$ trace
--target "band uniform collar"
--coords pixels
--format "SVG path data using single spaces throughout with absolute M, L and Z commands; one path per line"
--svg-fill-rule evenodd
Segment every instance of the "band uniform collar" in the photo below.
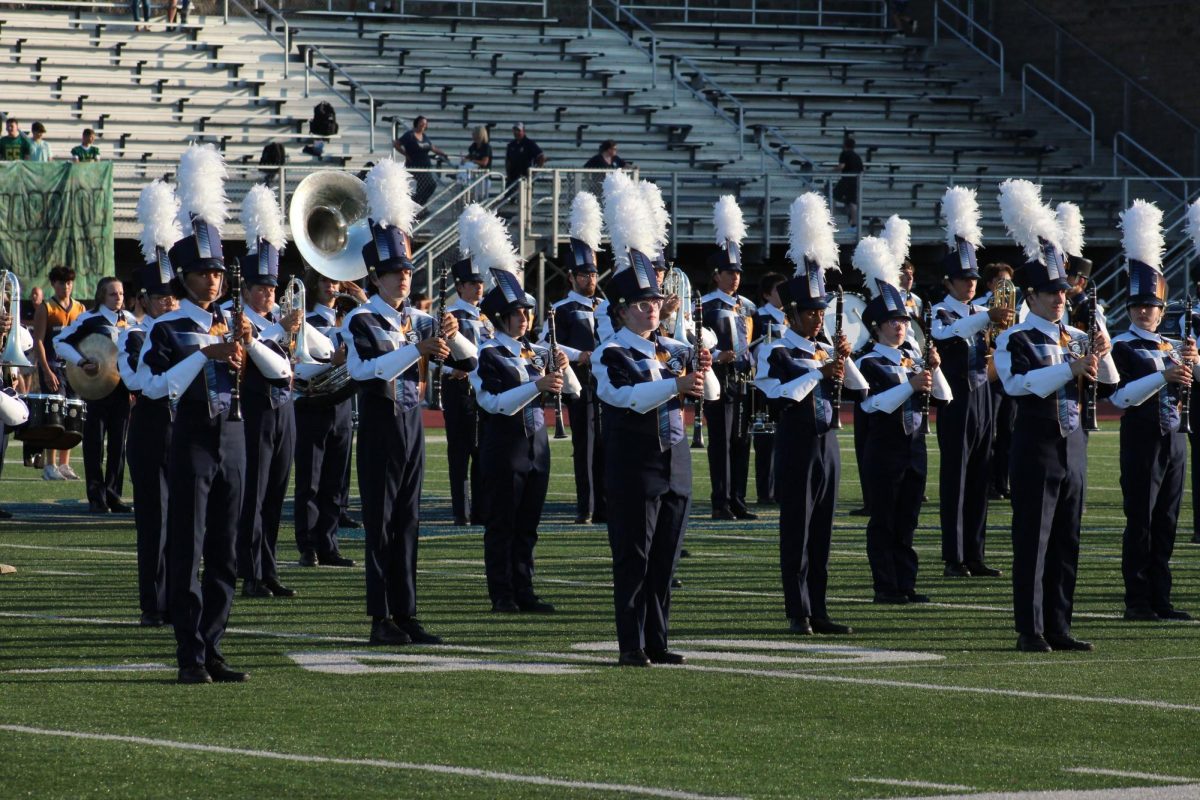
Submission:
M 634 333 L 628 328 L 623 327 L 617 334 L 617 338 L 626 346 L 637 351 L 643 355 L 651 357 L 656 355 L 655 343 L 650 339 L 645 338 Z

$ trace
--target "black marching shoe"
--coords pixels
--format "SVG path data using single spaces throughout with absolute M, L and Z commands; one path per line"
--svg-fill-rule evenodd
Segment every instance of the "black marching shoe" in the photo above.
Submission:
M 618 665 L 622 667 L 650 667 L 652 663 L 646 653 L 642 649 L 621 652 L 618 661 Z
M 232 669 L 222 660 L 216 659 L 209 662 L 206 668 L 213 682 L 220 683 L 239 683 L 249 681 L 249 673 Z
M 295 590 L 281 584 L 275 576 L 268 579 L 264 579 L 259 583 L 270 591 L 273 596 L 278 597 L 293 597 L 297 594 Z
M 869 517 L 870 513 L 869 509 L 865 506 L 861 506 L 861 507 L 853 509 L 848 512 L 849 516 L 864 517 Z
M 546 602 L 536 596 L 532 596 L 527 598 L 518 598 L 516 604 L 521 612 L 528 613 L 538 613 L 545 614 L 554 612 L 555 608 L 553 604 Z
M 876 604 L 895 605 L 904 605 L 910 602 L 908 596 L 900 593 L 876 592 L 872 602 Z
M 837 623 L 826 617 L 812 617 L 810 621 L 811 627 L 814 632 L 819 634 L 840 635 L 848 635 L 853 633 L 853 627 L 846 625 Z
M 466 517 L 456 516 L 452 524 L 455 527 L 468 527 L 468 522 Z
M 917 604 L 928 603 L 932 600 L 928 595 L 921 594 L 910 590 L 904 594 L 909 603 Z
M 593 515 L 592 519 L 592 523 L 599 525 L 603 524 L 607 524 L 607 517 L 605 513 L 598 513 Z
M 318 557 L 315 550 L 307 550 L 302 552 L 298 561 L 298 565 L 301 567 L 316 567 L 319 563 Z
M 714 508 L 711 515 L 711 519 L 715 520 L 730 521 L 737 519 L 735 515 L 729 508 Z
M 198 665 L 179 668 L 177 676 L 177 683 L 189 685 L 200 684 L 210 684 L 214 680 L 204 666 Z
M 1017 639 L 1016 650 L 1023 652 L 1032 652 L 1045 653 L 1053 651 L 1051 645 L 1041 635 L 1020 634 Z
M 1094 645 L 1090 642 L 1084 641 L 1073 637 L 1069 634 L 1046 634 L 1044 638 L 1052 649 L 1058 651 L 1094 651 Z
M 814 631 L 811 625 L 808 617 L 788 618 L 788 624 L 789 632 L 798 635 L 809 636 L 813 635 Z
M 494 613 L 513 614 L 519 613 L 520 609 L 516 602 L 511 599 L 497 599 L 492 602 L 492 610 Z
M 1158 616 L 1164 620 L 1181 621 L 1189 621 L 1193 619 L 1192 615 L 1188 612 L 1177 609 L 1167 609 L 1169 610 L 1158 611 Z
M 101 503 L 95 502 L 89 502 L 88 511 L 94 514 L 106 514 L 110 512 L 107 506 Z
M 369 645 L 406 645 L 412 642 L 411 637 L 397 626 L 390 618 L 373 619 L 369 640 Z
M 411 642 L 415 644 L 436 645 L 443 643 L 443 639 L 426 631 L 418 620 L 414 617 L 409 618 L 395 617 L 393 619 L 397 627 L 410 638 Z
M 670 583 L 671 589 L 682 588 L 683 583 L 680 579 L 676 577 L 672 577 Z
M 586 525 L 591 524 L 591 520 L 590 516 L 586 515 L 578 515 L 574 520 L 574 524 L 581 525 Z
M 253 598 L 270 598 L 275 596 L 262 582 L 251 579 L 245 579 L 243 582 L 243 596 Z
M 339 553 L 336 552 L 329 555 L 318 555 L 318 563 L 323 566 L 340 567 L 354 567 L 356 562 L 352 559 L 344 557 Z
M 758 520 L 758 515 L 750 511 L 745 506 L 736 506 L 731 509 L 735 518 L 739 520 Z
M 361 527 L 361 523 L 352 517 L 347 512 L 342 512 L 339 517 L 338 524 L 340 528 L 355 529 Z
M 1193 544 L 1200 544 L 1200 533 L 1193 535 L 1190 541 Z
M 165 623 L 165 619 L 163 614 L 159 612 L 143 612 L 140 617 L 139 624 L 142 627 L 162 627 Z
M 133 512 L 133 507 L 120 501 L 116 501 L 108 503 L 108 508 L 111 513 L 129 514 Z
M 943 573 L 943 577 L 954 577 L 958 578 L 965 577 L 971 577 L 973 573 L 968 567 L 961 563 L 951 562 L 946 562 Z
M 1143 608 L 1127 607 L 1124 612 L 1123 619 L 1127 621 L 1152 622 L 1160 621 L 1160 616 L 1154 611 L 1148 608 Z
M 665 649 L 655 649 L 647 648 L 644 652 L 646 656 L 652 664 L 679 665 L 686 663 L 686 657 L 680 654 L 671 652 Z
M 13 518 L 13 514 L 5 509 L 0 508 L 0 520 L 8 520 Z
M 982 562 L 968 562 L 963 565 L 972 577 L 999 577 L 1003 574 L 1001 570 L 990 567 Z

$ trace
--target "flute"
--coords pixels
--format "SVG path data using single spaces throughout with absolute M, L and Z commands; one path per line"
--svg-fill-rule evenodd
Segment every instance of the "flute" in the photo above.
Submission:
M 547 316 L 548 331 L 547 338 L 551 365 L 557 370 L 559 348 L 557 344 L 555 314 L 552 308 Z M 555 423 L 554 439 L 567 439 L 563 418 L 562 394 L 559 392 L 554 395 Z

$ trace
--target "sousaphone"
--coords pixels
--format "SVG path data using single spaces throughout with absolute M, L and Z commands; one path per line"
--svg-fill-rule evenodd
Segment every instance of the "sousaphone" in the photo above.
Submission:
M 293 193 L 289 209 L 289 221 L 293 240 L 303 259 L 320 274 L 334 281 L 357 281 L 368 273 L 360 251 L 371 241 L 366 190 L 363 182 L 349 173 L 329 170 L 315 172 L 304 178 Z

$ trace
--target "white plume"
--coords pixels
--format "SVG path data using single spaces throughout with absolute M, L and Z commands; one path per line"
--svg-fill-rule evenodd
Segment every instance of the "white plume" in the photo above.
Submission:
M 632 186 L 633 182 L 627 173 L 622 170 L 612 170 L 604 179 L 602 187 L 602 199 L 606 207 L 609 202 L 611 196 Z
M 616 185 L 609 191 L 609 178 L 605 181 L 604 219 L 611 239 L 617 272 L 629 267 L 628 250 L 634 249 L 649 255 L 656 254 L 655 230 L 651 212 L 646 203 L 644 194 L 640 187 L 627 180 L 624 186 Z
M 899 284 L 900 264 L 895 258 L 895 252 L 887 240 L 867 235 L 859 241 L 853 254 L 852 261 L 853 266 L 866 277 L 866 288 L 876 297 L 881 294 L 877 279 L 898 288 Z
M 370 217 L 383 228 L 395 227 L 407 235 L 411 234 L 416 215 L 421 207 L 412 199 L 413 185 L 412 177 L 400 162 L 385 158 L 372 167 L 365 180 Z
M 796 265 L 795 275 L 805 274 L 805 257 L 811 259 L 824 271 L 838 266 L 839 255 L 834 236 L 836 228 L 832 217 L 823 197 L 815 192 L 808 192 L 796 198 L 789 209 L 789 249 L 786 256 Z
M 947 188 L 941 200 L 942 213 L 946 221 L 946 245 L 952 250 L 957 249 L 956 237 L 964 240 L 977 248 L 982 245 L 982 232 L 979 226 L 981 215 L 979 209 L 976 191 L 965 187 L 952 186 Z
M 594 251 L 599 250 L 601 244 L 602 226 L 602 214 L 600 205 L 595 195 L 589 192 L 582 191 L 577 193 L 572 202 L 569 223 L 569 235 L 584 242 Z
M 1008 179 L 1000 184 L 999 202 L 1002 219 L 1010 235 L 1022 248 L 1027 259 L 1044 263 L 1040 239 L 1061 249 L 1058 222 L 1052 209 L 1041 200 L 1040 186 L 1023 179 Z
M 1085 229 L 1080 209 L 1076 204 L 1069 202 L 1060 202 L 1056 208 L 1056 216 L 1060 233 L 1060 240 L 1065 254 L 1078 258 L 1083 256 L 1084 236 Z
M 650 181 L 642 180 L 640 186 L 644 199 L 651 216 L 655 246 L 653 253 L 647 255 L 658 255 L 664 253 L 669 242 L 669 235 L 667 230 L 671 223 L 670 215 L 668 211 L 660 188 Z
M 715 232 L 715 241 L 718 246 L 725 247 L 727 241 L 732 241 L 740 248 L 747 233 L 742 211 L 735 198 L 731 195 L 722 195 L 714 205 L 713 210 L 713 221 Z
M 501 269 L 518 274 L 521 266 L 521 261 L 511 241 L 504 221 L 493 212 L 473 203 L 467 206 L 460 215 L 458 222 L 459 227 L 460 249 L 464 256 L 471 259 L 473 267 L 484 276 L 488 276 L 491 269 Z
M 911 242 L 911 224 L 905 219 L 898 215 L 892 214 L 885 223 L 883 238 L 891 250 L 893 258 L 898 268 L 908 258 Z
M 1120 226 L 1122 230 L 1122 245 L 1127 259 L 1140 261 L 1156 269 L 1160 269 L 1165 246 L 1165 241 L 1162 231 L 1163 212 L 1153 203 L 1140 199 L 1135 199 L 1129 208 L 1120 213 Z
M 157 262 L 157 247 L 168 249 L 182 238 L 182 230 L 178 219 L 179 203 L 172 186 L 161 180 L 156 180 L 141 189 L 136 210 L 137 216 L 141 224 L 140 245 L 144 260 L 148 263 Z
M 224 183 L 227 177 L 227 170 L 220 152 L 212 144 L 192 145 L 182 154 L 177 172 L 177 194 L 180 204 L 178 217 L 183 231 L 192 232 L 191 215 L 202 218 L 217 229 L 218 233 L 222 232 L 228 211 L 228 200 L 225 194 Z
M 1196 199 L 1188 208 L 1186 225 L 1198 257 L 1200 257 L 1200 199 Z
M 245 239 L 248 253 L 258 252 L 258 239 L 265 240 L 282 253 L 287 241 L 286 231 L 283 214 L 275 194 L 271 188 L 262 184 L 256 184 L 247 193 L 243 199 L 240 218 L 245 230 Z

